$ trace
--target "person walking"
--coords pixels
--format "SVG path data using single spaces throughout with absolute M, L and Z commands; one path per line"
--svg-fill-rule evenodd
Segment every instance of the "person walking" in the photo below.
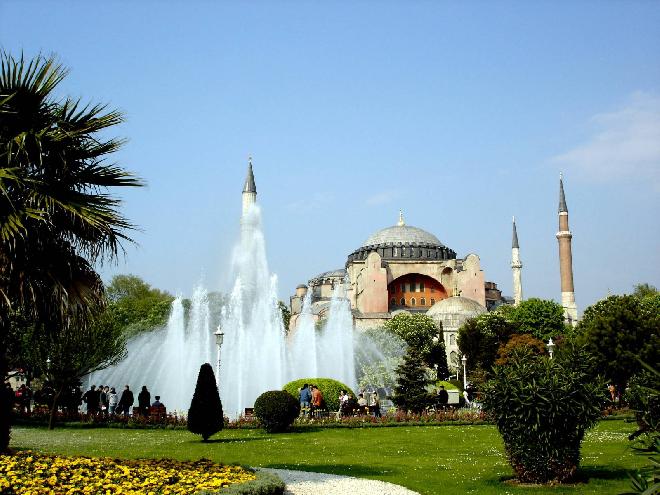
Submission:
M 150 397 L 151 399 L 150 393 L 147 389 L 146 385 L 144 385 L 141 391 L 138 395 L 138 404 L 140 412 L 143 416 L 147 416 L 149 413 L 149 409 L 151 402 Z
M 134 401 L 134 396 L 132 391 L 130 390 L 129 385 L 125 385 L 125 389 L 122 393 L 119 403 L 119 413 L 123 413 L 124 416 L 128 416 L 129 412 L 129 408 L 133 407 Z
M 108 395 L 108 412 L 110 415 L 114 415 L 117 408 L 119 398 L 114 387 L 112 387 L 109 392 Z
M 103 416 L 107 417 L 108 413 L 108 394 L 109 390 L 107 386 L 102 386 L 102 384 L 99 388 L 99 410 Z

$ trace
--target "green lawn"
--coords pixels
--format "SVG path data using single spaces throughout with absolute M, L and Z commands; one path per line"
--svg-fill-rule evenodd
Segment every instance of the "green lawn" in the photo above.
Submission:
M 500 481 L 513 475 L 503 454 L 502 441 L 495 428 L 489 425 L 470 426 L 412 427 L 349 429 L 308 429 L 286 434 L 266 434 L 259 430 L 228 430 L 217 434 L 213 442 L 205 444 L 196 436 L 182 430 L 62 429 L 51 432 L 38 428 L 14 428 L 12 435 L 12 447 L 53 453 L 132 458 L 157 458 L 196 459 L 204 457 L 225 463 L 316 471 L 383 480 L 403 485 L 424 494 L 492 493 L 615 494 L 629 489 L 626 470 L 642 466 L 644 458 L 631 454 L 626 436 L 634 430 L 634 425 L 618 421 L 602 421 L 587 436 L 583 446 L 581 475 L 586 482 L 569 487 L 528 488 L 508 485 Z

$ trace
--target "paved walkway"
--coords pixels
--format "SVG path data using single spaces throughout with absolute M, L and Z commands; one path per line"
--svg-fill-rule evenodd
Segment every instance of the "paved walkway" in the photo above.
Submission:
M 311 472 L 264 468 L 259 469 L 275 474 L 281 478 L 286 485 L 285 495 L 419 495 L 418 493 L 398 485 L 376 480 L 359 479 L 353 477 Z

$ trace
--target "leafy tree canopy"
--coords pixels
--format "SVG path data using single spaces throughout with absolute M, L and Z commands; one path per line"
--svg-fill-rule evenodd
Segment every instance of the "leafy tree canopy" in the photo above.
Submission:
M 555 337 L 560 334 L 564 333 L 565 329 L 563 306 L 553 301 L 536 298 L 531 298 L 521 302 L 518 306 L 508 306 L 507 309 L 502 310 L 502 314 L 511 322 L 518 326 L 518 332 L 530 334 L 539 339 L 546 341 L 551 337 Z
M 108 308 L 111 316 L 129 337 L 141 332 L 151 330 L 165 325 L 169 315 L 171 302 L 175 299 L 171 294 L 152 287 L 139 277 L 132 275 L 116 275 L 106 289 L 110 303 Z
M 459 328 L 457 343 L 461 354 L 467 356 L 469 369 L 475 371 L 479 370 L 489 372 L 495 361 L 499 347 L 508 341 L 511 335 L 517 331 L 517 325 L 511 322 L 500 313 L 496 312 L 489 312 L 469 320 Z
M 385 324 L 385 328 L 405 341 L 409 347 L 413 350 L 426 365 L 433 368 L 438 367 L 438 378 L 446 378 L 448 375 L 448 369 L 446 359 L 446 354 L 441 325 L 437 323 L 428 315 L 421 313 L 411 313 L 403 312 L 396 315 Z
M 641 299 L 631 295 L 614 295 L 602 300 L 587 308 L 576 330 L 578 342 L 584 344 L 595 359 L 596 370 L 609 380 L 621 387 L 625 386 L 629 378 L 641 369 L 639 359 L 648 363 L 657 363 L 660 358 L 660 313 L 658 309 L 660 302 L 660 295 L 648 297 Z

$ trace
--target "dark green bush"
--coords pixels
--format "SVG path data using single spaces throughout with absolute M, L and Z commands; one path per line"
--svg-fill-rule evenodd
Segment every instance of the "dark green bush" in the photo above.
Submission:
M 270 433 L 275 433 L 285 431 L 291 426 L 300 413 L 300 407 L 299 400 L 293 397 L 289 392 L 277 390 L 278 391 L 269 391 L 262 394 L 257 398 L 254 404 L 254 413 L 263 425 L 265 430 Z
M 483 403 L 484 410 L 492 415 L 503 438 L 507 455 L 514 471 L 520 481 L 530 483 L 562 482 L 570 480 L 576 472 L 580 458 L 580 446 L 586 431 L 594 425 L 601 414 L 604 385 L 599 378 L 593 377 L 592 358 L 581 348 L 567 347 L 553 359 L 535 355 L 524 349 L 513 351 L 507 364 L 493 368 L 493 378 L 484 386 Z
M 335 380 L 327 378 L 306 378 L 293 381 L 286 384 L 283 388 L 297 399 L 299 398 L 299 389 L 301 389 L 305 383 L 316 385 L 321 392 L 326 403 L 327 409 L 330 411 L 339 411 L 339 395 L 341 390 L 345 390 L 356 398 L 357 398 L 355 394 L 347 385 Z
M 188 413 L 187 421 L 189 430 L 193 433 L 201 435 L 205 442 L 209 437 L 223 428 L 224 422 L 223 411 L 213 370 L 209 362 L 201 365 L 195 390 Z

